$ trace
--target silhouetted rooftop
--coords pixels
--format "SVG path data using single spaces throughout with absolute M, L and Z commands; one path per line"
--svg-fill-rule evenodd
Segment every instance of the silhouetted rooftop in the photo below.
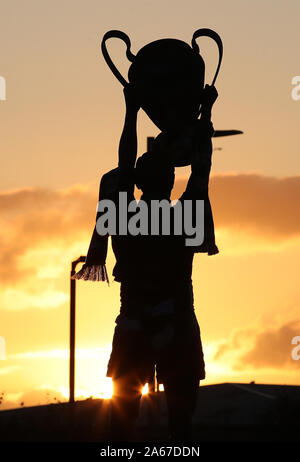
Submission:
M 300 386 L 246 383 L 222 383 L 213 385 L 201 385 L 199 391 L 199 397 L 194 417 L 193 436 L 197 441 L 235 441 L 294 440 L 299 432 L 300 396 Z M 0 411 L 0 441 L 105 441 L 105 435 L 109 413 L 110 400 L 89 399 L 84 401 L 77 401 L 73 406 L 68 403 L 62 403 Z M 136 430 L 136 438 L 141 441 L 162 440 L 167 437 L 167 412 L 164 392 L 161 392 L 142 397 L 140 412 Z

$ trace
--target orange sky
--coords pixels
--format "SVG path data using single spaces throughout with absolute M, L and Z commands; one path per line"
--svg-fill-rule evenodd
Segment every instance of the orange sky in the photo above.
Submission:
M 0 180 L 0 236 L 1 254 L 0 277 L 0 335 L 6 339 L 8 359 L 0 361 L 0 392 L 6 393 L 2 408 L 66 398 L 68 383 L 68 302 L 70 260 L 86 253 L 94 221 L 99 179 L 104 172 L 116 166 L 118 145 L 124 114 L 122 89 L 108 69 L 100 53 L 99 45 L 104 32 L 117 27 L 130 35 L 134 52 L 150 41 L 164 37 L 176 37 L 189 42 L 196 28 L 211 27 L 221 35 L 224 43 L 224 60 L 217 83 L 219 95 L 213 114 L 214 127 L 219 129 L 236 128 L 244 130 L 245 135 L 215 141 L 214 145 L 224 149 L 214 153 L 212 177 L 210 189 L 220 254 L 214 256 L 196 255 L 193 273 L 196 311 L 201 330 L 207 366 L 206 384 L 224 381 L 248 381 L 299 384 L 300 361 L 291 360 L 291 339 L 300 333 L 299 294 L 300 219 L 299 210 L 300 188 L 299 129 L 300 102 L 291 99 L 291 78 L 299 73 L 298 22 L 300 7 L 298 1 L 241 1 L 213 2 L 145 1 L 109 2 L 68 0 L 47 2 L 6 0 L 1 3 L 0 30 L 0 75 L 6 77 L 7 99 L 0 102 L 1 163 Z M 119 285 L 79 282 L 77 308 L 77 395 L 99 394 L 105 387 L 104 380 L 115 320 L 119 309 Z M 141 111 L 138 122 L 139 154 L 145 152 L 145 138 L 159 132 Z M 217 55 L 213 45 L 204 39 L 198 43 L 208 64 L 208 80 L 215 66 Z M 126 74 L 127 65 L 123 45 L 111 44 L 110 48 Z M 188 169 L 178 169 L 178 189 L 182 189 Z M 110 252 L 107 265 L 111 275 L 114 259 Z

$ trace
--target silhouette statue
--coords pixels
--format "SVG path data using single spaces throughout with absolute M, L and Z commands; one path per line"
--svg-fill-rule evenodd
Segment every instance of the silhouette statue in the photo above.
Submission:
M 191 173 L 185 190 L 179 200 L 184 211 L 186 198 L 192 203 L 193 221 L 196 213 L 195 200 L 204 200 L 204 239 L 201 245 L 185 246 L 186 233 L 177 236 L 174 232 L 174 214 L 170 214 L 170 235 L 165 235 L 160 231 L 158 235 L 111 235 L 111 242 L 116 261 L 113 271 L 114 279 L 120 283 L 121 308 L 116 320 L 111 353 L 107 368 L 107 377 L 112 377 L 114 390 L 109 435 L 109 441 L 130 441 L 133 437 L 134 424 L 138 415 L 142 388 L 144 384 L 152 380 L 155 366 L 159 383 L 163 383 L 167 401 L 170 436 L 171 440 L 184 440 L 189 438 L 193 413 L 196 405 L 199 381 L 205 379 L 205 365 L 200 332 L 194 309 L 192 279 L 192 268 L 194 253 L 200 252 L 212 255 L 219 253 L 215 241 L 213 216 L 208 194 L 208 188 L 211 165 L 213 126 L 211 122 L 211 109 L 218 95 L 214 85 L 204 87 L 204 62 L 199 54 L 195 39 L 205 33 L 214 38 L 218 35 L 206 29 L 195 32 L 193 39 L 193 49 L 183 42 L 171 39 L 158 40 L 144 47 L 134 58 L 130 51 L 130 39 L 119 31 L 112 31 L 104 36 L 102 46 L 103 53 L 115 74 L 124 85 L 126 112 L 123 131 L 120 139 L 118 167 L 103 175 L 100 183 L 99 200 L 110 199 L 120 208 L 119 192 L 127 192 L 127 205 L 135 201 L 134 192 L 135 184 L 142 192 L 141 198 L 148 206 L 150 223 L 152 219 L 150 203 L 154 200 L 164 200 L 169 202 L 175 176 L 175 166 L 191 164 Z M 108 241 L 108 235 L 99 235 L 95 226 L 85 264 L 73 277 L 86 280 L 109 281 L 105 265 Z M 125 81 L 108 57 L 104 40 L 117 34 L 127 43 L 127 55 L 133 62 L 129 72 L 129 84 Z M 137 115 L 141 106 L 162 131 L 155 139 L 150 150 L 137 159 Z M 104 213 L 97 212 L 96 221 Z M 151 61 L 156 59 L 156 65 L 152 66 Z M 129 220 L 133 213 L 128 213 Z M 221 42 L 218 37 L 219 50 Z

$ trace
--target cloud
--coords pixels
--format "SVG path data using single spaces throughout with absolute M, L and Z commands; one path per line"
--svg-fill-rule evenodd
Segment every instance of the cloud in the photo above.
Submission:
M 97 192 L 95 188 L 79 186 L 78 185 L 71 188 L 54 191 L 37 188 L 23 189 L 1 193 L 0 198 L 0 280 L 2 284 L 15 284 L 21 279 L 32 278 L 39 269 L 38 265 L 33 266 L 27 261 L 25 266 L 21 258 L 37 249 L 46 249 L 51 256 L 51 248 L 70 246 L 77 240 L 87 239 L 88 234 L 91 233 L 96 214 Z
M 293 338 L 298 335 L 300 335 L 300 319 L 281 326 L 276 329 L 268 329 L 257 334 L 255 338 L 255 342 L 253 348 L 243 355 L 240 358 L 237 366 L 243 367 L 245 363 L 257 368 L 267 368 L 265 367 L 279 368 L 283 366 L 300 367 L 300 363 L 292 359 L 292 347 L 291 343 Z
M 65 292 L 54 290 L 43 290 L 35 294 L 28 292 L 19 288 L 15 289 L 8 288 L 7 290 L 4 290 L 0 296 L 1 306 L 5 309 L 10 309 L 17 310 L 29 308 L 39 308 L 43 309 L 59 307 L 59 306 L 68 301 L 68 296 Z
M 292 359 L 292 339 L 296 336 L 300 336 L 300 318 L 282 324 L 275 327 L 262 329 L 242 329 L 235 332 L 229 341 L 221 344 L 215 354 L 214 360 L 224 360 L 224 356 L 231 356 L 233 360 L 233 369 L 238 371 L 250 369 L 263 369 L 267 368 L 278 369 L 289 369 L 300 368 L 300 361 L 296 361 Z
M 300 176 L 282 178 L 268 177 L 263 175 L 250 173 L 248 174 L 216 174 L 211 177 L 210 186 L 210 196 L 213 210 L 216 229 L 223 228 L 233 231 L 246 231 L 252 235 L 280 241 L 286 239 L 300 236 L 300 195 Z M 186 179 L 180 178 L 175 186 L 173 196 L 178 197 L 185 189 Z
M 32 285 L 30 292 L 36 291 L 33 285 L 34 278 L 54 278 L 70 260 L 69 254 L 75 255 L 75 247 L 80 243 L 88 247 L 95 220 L 98 195 L 98 187 L 89 185 L 75 185 L 67 189 L 53 190 L 37 188 L 28 188 L 0 193 L 0 285 L 15 287 L 22 281 Z M 295 238 L 300 238 L 300 208 L 297 204 L 300 200 L 300 177 L 277 178 L 254 174 L 218 174 L 211 177 L 210 192 L 217 235 L 222 232 L 221 247 L 238 249 L 243 241 L 245 233 L 258 243 L 262 238 L 266 244 L 272 242 L 279 245 Z M 172 197 L 178 197 L 184 190 L 188 178 L 177 178 Z M 55 286 L 52 300 L 58 300 Z M 229 240 L 224 243 L 229 235 Z
M 66 398 L 62 393 L 56 390 L 46 387 L 42 387 L 31 390 L 29 390 L 23 393 L 3 393 L 0 405 L 0 410 L 5 410 L 12 409 L 25 406 L 23 407 L 42 405 L 54 403 L 65 402 Z
M 9 355 L 9 359 L 55 359 L 68 360 L 70 353 L 69 349 L 51 349 L 53 350 L 35 351 L 29 351 L 12 355 Z M 111 344 L 102 347 L 84 348 L 76 347 L 76 359 L 99 359 L 100 356 L 104 356 L 105 358 L 110 355 L 111 348 Z
M 217 360 L 222 357 L 225 353 L 235 351 L 240 351 L 240 349 L 244 347 L 245 344 L 251 336 L 255 335 L 255 329 L 248 328 L 246 329 L 241 329 L 234 332 L 233 333 L 231 337 L 230 341 L 224 342 L 220 344 L 214 356 L 214 360 Z
M 0 375 L 5 375 L 10 374 L 20 369 L 21 367 L 18 365 L 11 365 L 13 366 L 1 367 L 0 368 Z

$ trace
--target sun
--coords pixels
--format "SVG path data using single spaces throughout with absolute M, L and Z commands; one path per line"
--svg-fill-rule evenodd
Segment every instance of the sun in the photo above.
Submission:
M 113 395 L 113 383 L 111 378 L 109 377 L 105 377 L 105 379 L 102 390 L 100 393 L 100 397 L 103 399 L 111 399 Z
M 142 395 L 147 395 L 149 391 L 149 386 L 147 382 L 143 387 L 142 390 Z

